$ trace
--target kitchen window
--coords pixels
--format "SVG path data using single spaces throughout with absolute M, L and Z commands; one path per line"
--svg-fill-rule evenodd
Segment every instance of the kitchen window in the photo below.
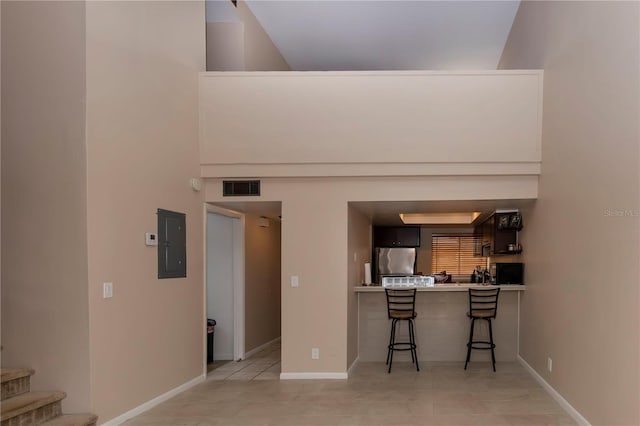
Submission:
M 449 274 L 472 274 L 477 265 L 486 266 L 486 257 L 478 256 L 474 256 L 474 248 L 478 238 L 472 234 L 446 234 L 432 235 L 432 272 L 435 273 L 445 271 Z

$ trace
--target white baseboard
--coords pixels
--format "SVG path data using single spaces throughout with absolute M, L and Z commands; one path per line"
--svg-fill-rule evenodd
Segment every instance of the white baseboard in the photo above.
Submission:
M 352 372 L 357 365 L 359 361 L 359 357 L 360 356 L 356 357 L 356 358 L 348 369 L 347 372 L 347 376 L 351 376 Z
M 117 426 L 134 417 L 145 412 L 161 403 L 186 390 L 204 381 L 206 376 L 203 374 L 159 396 L 136 407 L 115 418 L 112 419 L 102 424 L 102 426 Z
M 278 337 L 274 339 L 251 350 L 245 353 L 245 359 L 261 351 L 270 345 L 277 342 L 281 340 L 281 337 Z
M 299 373 L 280 373 L 280 380 L 297 380 L 320 379 L 348 379 L 348 373 L 344 372 L 301 372 Z
M 579 425 L 586 426 L 591 426 L 591 424 L 567 401 L 539 374 L 518 354 L 518 361 L 533 377 L 545 390 Z

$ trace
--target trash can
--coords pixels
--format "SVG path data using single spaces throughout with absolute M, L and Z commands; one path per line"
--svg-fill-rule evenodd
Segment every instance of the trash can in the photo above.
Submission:
M 207 363 L 213 363 L 214 339 L 214 328 L 216 324 L 216 321 L 212 319 L 207 319 Z

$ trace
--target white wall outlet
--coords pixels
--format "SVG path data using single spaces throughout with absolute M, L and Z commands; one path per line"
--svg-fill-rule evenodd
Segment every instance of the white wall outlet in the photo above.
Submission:
M 548 357 L 547 362 L 547 368 L 549 372 L 552 372 L 552 358 L 550 357 Z
M 112 298 L 113 296 L 113 286 L 112 282 L 104 282 L 103 285 L 103 298 Z
M 311 353 L 311 358 L 315 360 L 318 360 L 319 358 L 319 348 L 312 348 Z
M 292 287 L 299 287 L 299 277 L 297 276 L 291 276 L 290 280 L 291 286 Z
M 354 252 L 353 255 L 353 262 L 356 263 L 357 263 L 357 252 Z

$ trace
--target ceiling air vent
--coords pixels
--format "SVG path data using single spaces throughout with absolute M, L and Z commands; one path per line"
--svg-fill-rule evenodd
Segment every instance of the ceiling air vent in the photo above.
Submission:
M 240 180 L 238 181 L 223 181 L 223 196 L 260 196 L 260 180 Z

